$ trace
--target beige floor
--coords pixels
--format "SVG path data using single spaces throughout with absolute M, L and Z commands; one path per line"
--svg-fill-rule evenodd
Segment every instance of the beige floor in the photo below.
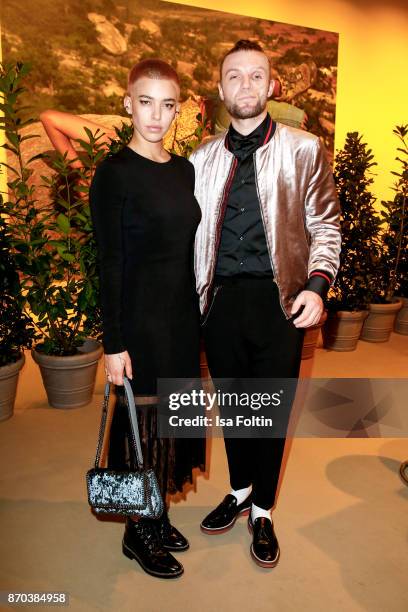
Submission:
M 70 592 L 70 610 L 161 611 L 168 610 L 227 611 L 247 608 L 260 611 L 346 611 L 395 612 L 408 610 L 408 582 L 407 527 L 408 489 L 398 477 L 399 463 L 408 457 L 408 439 L 295 439 L 291 446 L 274 519 L 282 551 L 280 564 L 272 572 L 255 566 L 248 554 L 250 539 L 244 519 L 240 519 L 232 531 L 221 536 L 207 537 L 197 528 L 201 518 L 227 493 L 228 481 L 222 440 L 213 440 L 209 475 L 197 477 L 196 487 L 171 507 L 173 522 L 190 538 L 191 550 L 178 556 L 185 566 L 185 574 L 179 580 L 165 581 L 149 577 L 122 555 L 120 544 L 123 527 L 120 523 L 95 519 L 87 505 L 84 475 L 92 462 L 98 423 L 104 371 L 100 365 L 93 403 L 84 408 L 61 412 L 48 406 L 38 370 L 28 356 L 20 381 L 14 417 L 0 424 L 1 497 L 0 590 L 26 591 L 45 590 Z M 314 361 L 303 363 L 303 375 L 324 376 L 408 377 L 408 338 L 394 334 L 389 343 L 376 345 L 361 342 L 354 353 L 335 353 L 318 349 Z

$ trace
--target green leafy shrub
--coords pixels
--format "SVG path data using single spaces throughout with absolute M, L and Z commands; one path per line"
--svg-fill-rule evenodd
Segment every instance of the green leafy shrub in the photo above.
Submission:
M 30 348 L 34 337 L 33 327 L 29 318 L 23 313 L 23 305 L 24 299 L 22 295 L 19 276 L 17 272 L 15 259 L 12 252 L 12 238 L 6 209 L 3 204 L 3 199 L 0 195 L 0 367 L 18 361 L 22 348 Z
M 407 125 L 396 126 L 393 132 L 398 138 L 401 144 L 396 150 L 400 153 L 396 158 L 401 167 L 400 172 L 392 172 L 397 178 L 393 188 L 395 195 L 392 200 L 382 201 L 384 209 L 381 214 L 386 225 L 383 233 L 384 253 L 384 269 L 387 273 L 384 297 L 389 302 L 395 294 L 408 298 L 408 221 L 407 206 L 408 184 L 408 145 L 407 141 L 408 129 Z
M 328 303 L 330 309 L 352 311 L 365 309 L 379 292 L 381 279 L 382 246 L 380 237 L 381 219 L 374 206 L 376 199 L 370 190 L 373 179 L 371 175 L 371 168 L 376 165 L 372 152 L 363 141 L 358 132 L 347 133 L 345 147 L 336 154 L 334 176 L 341 209 L 342 249 L 340 259 L 340 267 Z

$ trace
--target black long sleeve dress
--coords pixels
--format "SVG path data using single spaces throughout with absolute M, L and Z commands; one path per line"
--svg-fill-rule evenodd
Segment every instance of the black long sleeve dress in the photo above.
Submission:
M 106 355 L 128 350 L 131 359 L 133 374 L 132 387 L 136 396 L 155 396 L 158 378 L 198 378 L 200 374 L 199 353 L 199 309 L 193 266 L 193 250 L 195 233 L 201 217 L 200 208 L 194 196 L 194 169 L 189 160 L 172 154 L 169 162 L 156 162 L 140 155 L 127 146 L 120 151 L 103 160 L 96 170 L 90 189 L 90 206 L 98 250 L 101 304 L 103 319 L 103 344 Z M 138 412 L 145 463 L 155 469 L 163 495 L 182 490 L 183 483 L 192 481 L 192 467 L 205 468 L 205 439 L 161 439 L 156 436 L 157 411 L 155 406 L 142 406 Z M 123 468 L 125 441 L 129 434 L 129 422 L 124 402 L 123 387 L 117 387 L 117 401 L 112 419 L 108 467 Z M 124 460 L 133 467 L 134 458 L 130 452 Z

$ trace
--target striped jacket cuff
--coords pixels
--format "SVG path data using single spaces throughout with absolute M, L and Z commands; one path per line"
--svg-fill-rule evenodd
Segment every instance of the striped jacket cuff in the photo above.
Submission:
M 327 271 L 321 270 L 315 270 L 310 273 L 309 278 L 304 288 L 306 290 L 313 291 L 317 293 L 324 300 L 326 297 L 332 281 L 332 277 Z

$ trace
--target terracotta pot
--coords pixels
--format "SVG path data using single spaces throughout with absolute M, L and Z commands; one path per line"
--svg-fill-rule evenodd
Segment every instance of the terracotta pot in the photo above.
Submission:
M 405 461 L 401 463 L 400 468 L 400 475 L 403 480 L 405 484 L 408 484 L 408 461 Z
M 368 311 L 363 310 L 361 311 L 334 311 L 329 312 L 327 320 L 322 329 L 323 341 L 324 347 L 331 350 L 340 351 L 352 351 L 356 349 L 357 344 L 365 318 L 368 316 Z
M 392 303 L 386 304 L 369 304 L 369 314 L 364 323 L 361 334 L 360 339 L 371 342 L 384 342 L 388 341 L 393 328 L 396 315 L 402 306 L 402 301 L 396 298 Z
M 394 327 L 394 332 L 401 334 L 408 335 L 408 298 L 402 297 L 395 298 L 402 301 L 402 307 L 399 311 L 396 317 Z
M 13 363 L 6 365 L 0 367 L 0 422 L 9 418 L 13 415 L 19 373 L 25 362 L 25 357 L 23 352 L 19 360 Z
M 92 399 L 98 362 L 103 352 L 102 344 L 95 340 L 88 339 L 82 346 L 78 347 L 78 354 L 71 356 L 58 356 L 46 355 L 32 348 L 32 357 L 39 365 L 49 404 L 56 408 L 71 408 L 78 407 L 88 404 Z
M 306 328 L 305 333 L 303 346 L 302 351 L 302 360 L 309 359 L 313 357 L 317 342 L 319 336 L 320 330 L 326 321 L 328 315 L 325 309 L 318 324 L 308 328 Z

